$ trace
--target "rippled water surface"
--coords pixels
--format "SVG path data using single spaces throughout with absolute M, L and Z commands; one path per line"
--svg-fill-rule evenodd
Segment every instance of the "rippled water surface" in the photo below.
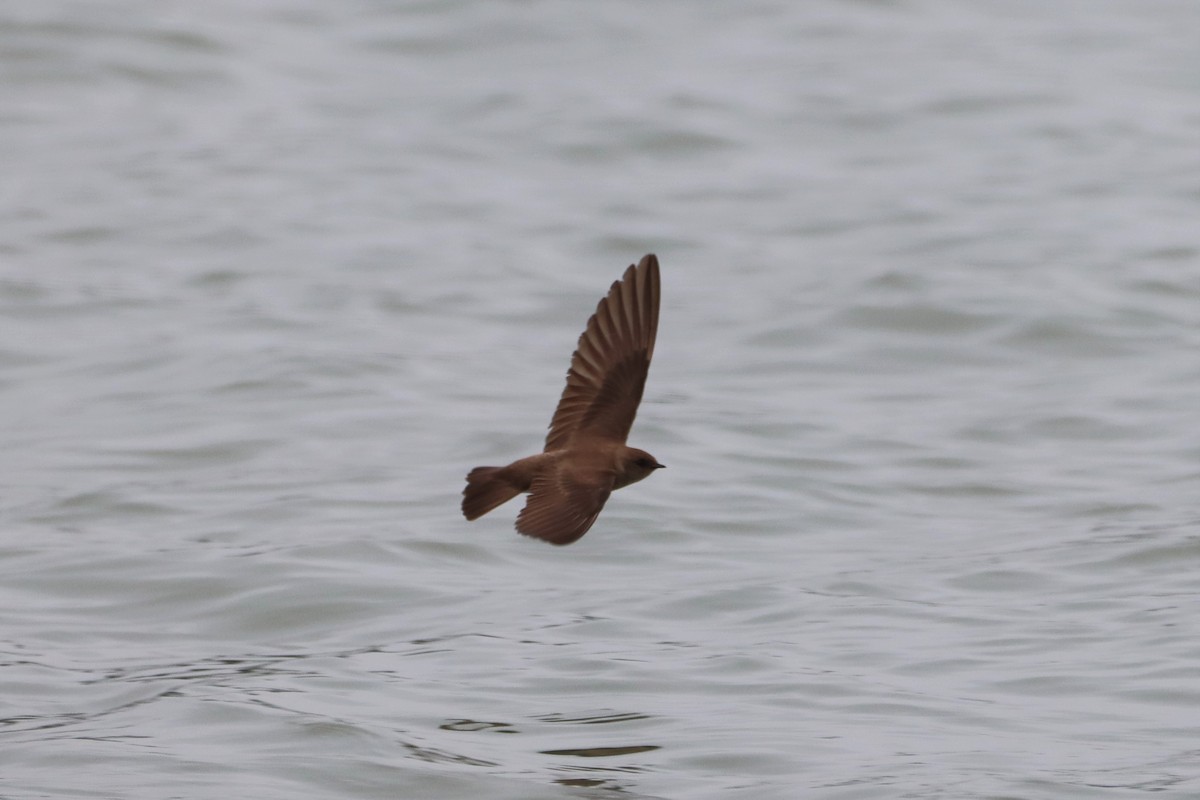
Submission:
M 0 415 L 0 797 L 15 798 L 870 798 L 1192 798 L 1200 796 L 1200 362 L 1200 5 L 1183 0 L 1058 3 L 929 0 L 713 3 L 15 2 L 0 8 Z M 470 524 L 457 511 L 465 471 L 538 451 L 575 341 L 595 303 L 628 263 L 653 250 L 662 259 L 664 304 L 657 352 L 633 439 L 670 468 L 616 494 L 584 540 L 560 549 L 513 534 L 514 503 Z

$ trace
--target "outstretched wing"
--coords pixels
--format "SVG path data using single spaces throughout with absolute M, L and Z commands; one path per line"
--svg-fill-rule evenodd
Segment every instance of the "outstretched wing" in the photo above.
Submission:
M 553 470 L 534 479 L 529 498 L 516 520 L 516 528 L 520 533 L 558 545 L 570 544 L 584 535 L 595 521 L 612 491 L 613 481 L 611 473 L 600 473 L 584 478 L 558 470 Z
M 647 254 L 636 267 L 631 265 L 600 302 L 580 338 L 567 375 L 567 383 L 552 420 L 544 449 L 550 451 L 566 447 L 574 440 L 593 438 L 626 441 L 642 396 L 656 337 L 660 294 L 659 266 L 655 255 Z

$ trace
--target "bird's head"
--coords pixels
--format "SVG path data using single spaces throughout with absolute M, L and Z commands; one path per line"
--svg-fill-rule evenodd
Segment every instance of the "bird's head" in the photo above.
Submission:
M 646 451 L 635 448 L 626 447 L 621 455 L 619 470 L 615 489 L 640 481 L 656 470 L 666 466 L 659 463 L 654 457 Z

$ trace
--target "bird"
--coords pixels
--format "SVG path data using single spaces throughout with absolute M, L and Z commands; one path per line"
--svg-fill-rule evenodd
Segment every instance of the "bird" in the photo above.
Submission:
M 461 508 L 466 520 L 474 520 L 522 493 L 530 493 L 514 525 L 520 534 L 562 546 L 578 541 L 592 526 L 613 491 L 639 481 L 665 466 L 647 451 L 625 445 L 643 393 L 656 338 L 660 298 L 660 274 L 657 256 L 647 253 L 636 266 L 631 265 L 598 304 L 579 339 L 566 376 L 566 384 L 550 424 L 543 451 L 502 466 L 479 466 L 468 472 Z

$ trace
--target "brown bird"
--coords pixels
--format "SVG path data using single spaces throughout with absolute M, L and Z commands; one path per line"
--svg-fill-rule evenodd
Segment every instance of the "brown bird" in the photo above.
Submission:
M 641 399 L 656 338 L 660 291 L 659 265 L 656 256 L 648 253 L 637 266 L 630 265 L 620 281 L 614 283 L 589 320 L 572 357 L 565 388 L 551 422 L 543 452 L 516 461 L 504 467 L 481 466 L 469 472 L 461 509 L 468 520 L 476 519 L 523 492 L 531 493 L 515 524 L 520 533 L 562 546 L 580 539 L 594 523 L 612 491 L 639 481 L 663 466 L 649 453 L 625 445 Z

